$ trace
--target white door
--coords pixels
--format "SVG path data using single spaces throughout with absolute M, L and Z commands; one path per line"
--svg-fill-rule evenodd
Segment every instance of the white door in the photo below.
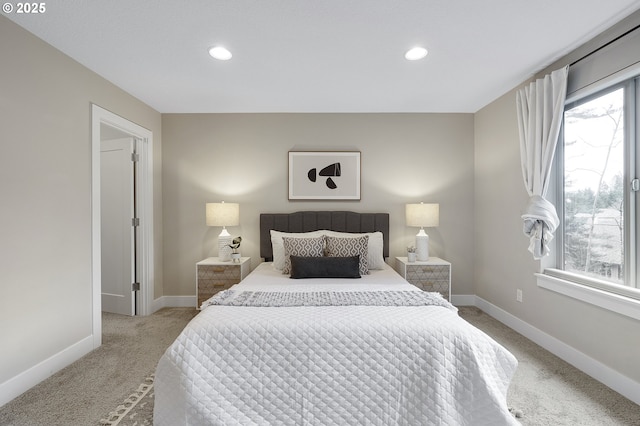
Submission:
M 126 315 L 135 315 L 135 297 L 132 285 L 135 281 L 135 228 L 131 222 L 135 215 L 134 163 L 132 157 L 135 142 L 133 138 L 106 140 L 101 141 L 101 227 L 102 311 Z

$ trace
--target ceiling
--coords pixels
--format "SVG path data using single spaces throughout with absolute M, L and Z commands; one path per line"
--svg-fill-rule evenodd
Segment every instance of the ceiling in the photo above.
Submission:
M 4 15 L 161 113 L 291 112 L 475 112 L 569 52 L 639 8 L 639 0 L 289 0 L 91 0 L 60 0 L 46 3 L 46 12 L 38 15 L 9 13 Z M 417 44 L 426 47 L 430 53 L 422 60 L 411 62 L 404 59 L 404 52 Z M 222 44 L 234 54 L 229 61 L 218 61 L 208 56 L 208 48 Z

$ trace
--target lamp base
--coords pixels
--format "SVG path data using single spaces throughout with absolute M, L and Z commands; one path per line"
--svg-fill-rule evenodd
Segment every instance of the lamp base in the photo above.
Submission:
M 427 261 L 429 258 L 429 237 L 422 228 L 418 233 L 415 238 L 416 252 L 416 257 L 418 261 Z
M 218 256 L 219 260 L 224 261 L 230 261 L 231 259 L 232 248 L 229 246 L 232 242 L 233 238 L 224 227 L 222 231 L 218 238 Z

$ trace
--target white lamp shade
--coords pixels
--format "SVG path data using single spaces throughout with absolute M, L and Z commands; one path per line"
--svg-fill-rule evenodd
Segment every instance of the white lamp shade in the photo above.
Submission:
M 206 203 L 206 224 L 209 226 L 239 226 L 239 204 L 235 203 L 228 203 L 223 202 L 219 203 Z
M 421 203 L 419 204 L 406 204 L 406 222 L 407 226 L 418 227 L 435 227 L 439 226 L 439 204 L 429 204 Z

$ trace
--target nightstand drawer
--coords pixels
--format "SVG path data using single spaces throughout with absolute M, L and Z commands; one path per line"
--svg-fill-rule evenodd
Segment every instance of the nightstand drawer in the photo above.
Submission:
M 447 300 L 449 296 L 449 281 L 411 281 L 407 280 L 412 284 L 424 291 L 433 292 L 438 292 L 442 294 Z
M 449 282 L 449 266 L 445 265 L 406 265 L 406 279 L 409 281 L 417 280 L 418 281 L 437 281 L 441 280 Z
M 449 271 L 450 269 L 448 265 L 406 265 L 406 280 L 424 291 L 435 292 L 440 292 L 448 301 L 449 297 Z
M 238 283 L 240 280 L 204 280 L 200 279 L 198 282 L 198 302 L 199 306 L 205 301 L 220 291 L 225 290 Z
M 239 280 L 241 275 L 240 268 L 234 265 L 226 265 L 222 266 L 216 265 L 199 265 L 197 269 L 198 269 L 198 279 L 201 280 Z

